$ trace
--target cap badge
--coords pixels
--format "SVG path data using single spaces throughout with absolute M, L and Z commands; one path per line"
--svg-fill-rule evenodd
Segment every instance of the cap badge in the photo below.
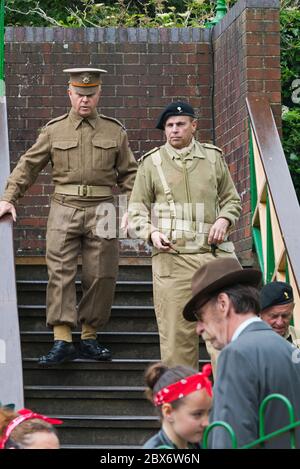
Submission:
M 83 83 L 86 84 L 90 83 L 91 79 L 90 75 L 86 75 L 82 80 Z
M 178 106 L 177 109 L 179 112 L 182 112 L 182 107 Z
M 286 299 L 289 299 L 289 296 L 287 292 L 284 292 L 284 295 Z

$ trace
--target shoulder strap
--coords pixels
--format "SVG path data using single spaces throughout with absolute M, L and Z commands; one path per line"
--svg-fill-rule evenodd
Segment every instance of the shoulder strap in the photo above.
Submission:
M 124 125 L 118 120 L 112 117 L 101 114 L 100 113 L 100 117 L 111 121 L 117 124 L 123 128 L 123 130 L 126 130 Z
M 156 152 L 151 155 L 152 161 L 156 168 L 158 172 L 164 191 L 168 202 L 170 207 L 170 214 L 172 219 L 176 219 L 176 209 L 175 202 L 173 196 L 166 179 L 164 173 L 162 169 L 162 161 L 161 156 L 159 151 Z
M 212 144 L 206 143 L 202 143 L 201 145 L 206 148 L 216 150 L 223 154 L 223 150 L 220 148 Z
M 138 159 L 138 163 L 140 163 L 146 158 L 150 155 L 157 151 L 158 149 L 159 151 L 159 147 L 156 147 L 152 149 L 144 154 Z
M 46 127 L 54 123 L 64 119 L 68 117 L 69 114 L 67 113 L 61 116 L 59 116 L 51 120 L 47 123 L 45 124 L 45 128 Z

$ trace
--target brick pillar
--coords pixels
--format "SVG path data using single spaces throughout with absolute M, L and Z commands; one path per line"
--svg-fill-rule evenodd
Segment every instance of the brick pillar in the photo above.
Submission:
M 229 12 L 226 16 L 213 30 L 214 61 L 214 108 L 216 144 L 224 149 L 227 161 L 243 203 L 243 212 L 232 238 L 235 243 L 239 257 L 245 266 L 253 263 L 250 218 L 251 213 L 250 202 L 250 186 L 248 132 L 248 119 L 245 100 L 248 95 L 256 92 L 265 93 L 269 98 L 278 127 L 280 132 L 281 122 L 280 43 L 279 0 L 240 0 Z

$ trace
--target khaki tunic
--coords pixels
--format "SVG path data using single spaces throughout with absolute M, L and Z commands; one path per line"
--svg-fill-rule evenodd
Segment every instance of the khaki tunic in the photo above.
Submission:
M 118 268 L 118 239 L 99 235 L 97 228 L 99 210 L 104 202 L 113 203 L 113 196 L 99 197 L 84 197 L 55 194 L 52 199 L 47 228 L 47 262 L 49 279 L 47 291 L 47 323 L 52 326 L 66 324 L 75 327 L 79 321 L 95 328 L 102 327 L 109 318 Z M 5 191 L 1 200 L 15 203 L 35 181 L 39 173 L 50 160 L 52 167 L 53 184 L 63 185 L 67 184 L 78 185 L 105 186 L 106 189 L 118 186 L 123 194 L 129 197 L 134 181 L 137 165 L 128 144 L 127 134 L 121 124 L 116 120 L 96 113 L 85 119 L 71 109 L 70 113 L 52 120 L 42 130 L 36 142 L 20 159 L 16 167 L 8 179 Z M 76 298 L 75 281 L 79 254 L 82 254 L 82 285 L 83 295 L 76 311 Z
M 202 226 L 211 226 L 219 216 L 229 220 L 231 229 L 240 215 L 241 208 L 240 199 L 236 190 L 220 149 L 212 145 L 195 142 L 189 154 L 183 158 L 170 149 L 168 144 L 145 155 L 141 160 L 130 200 L 129 209 L 130 231 L 148 242 L 152 231 L 157 228 L 172 239 L 172 234 L 168 228 L 163 229 L 153 215 L 153 204 L 165 205 L 163 220 L 171 216 L 166 194 L 156 166 L 153 161 L 152 155 L 159 151 L 161 158 L 161 166 L 175 203 L 179 205 L 191 203 L 188 215 L 194 224 L 195 232 L 191 241 L 191 233 L 181 232 L 181 238 L 172 240 L 174 246 L 179 252 L 161 252 L 153 247 L 153 267 L 154 303 L 160 338 L 161 359 L 170 367 L 180 364 L 198 368 L 199 353 L 199 342 L 195 329 L 195 323 L 187 322 L 182 315 L 183 306 L 192 298 L 191 279 L 196 270 L 204 263 L 215 259 L 207 242 L 208 230 L 199 230 L 196 205 L 200 204 L 203 208 Z M 228 242 L 215 251 L 217 256 L 235 256 L 233 243 Z

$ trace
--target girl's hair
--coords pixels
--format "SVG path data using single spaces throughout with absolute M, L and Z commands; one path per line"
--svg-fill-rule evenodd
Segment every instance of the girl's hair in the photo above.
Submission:
M 55 428 L 49 423 L 40 419 L 29 419 L 19 424 L 11 433 L 5 445 L 5 449 L 10 448 L 14 448 L 19 449 L 30 445 L 31 441 L 31 434 L 38 432 L 44 432 L 53 433 L 57 435 Z M 4 407 L 0 407 L 0 437 L 3 436 L 6 429 L 10 422 L 19 416 L 19 414 L 10 409 Z
M 145 382 L 147 387 L 145 393 L 147 398 L 153 403 L 153 399 L 155 394 L 163 388 L 177 382 L 186 377 L 194 375 L 197 371 L 192 368 L 180 365 L 175 367 L 169 368 L 161 362 L 158 362 L 148 367 L 145 373 Z M 184 398 L 171 402 L 173 408 L 178 408 L 180 404 L 184 402 Z M 159 407 L 158 409 L 161 415 L 161 408 Z

